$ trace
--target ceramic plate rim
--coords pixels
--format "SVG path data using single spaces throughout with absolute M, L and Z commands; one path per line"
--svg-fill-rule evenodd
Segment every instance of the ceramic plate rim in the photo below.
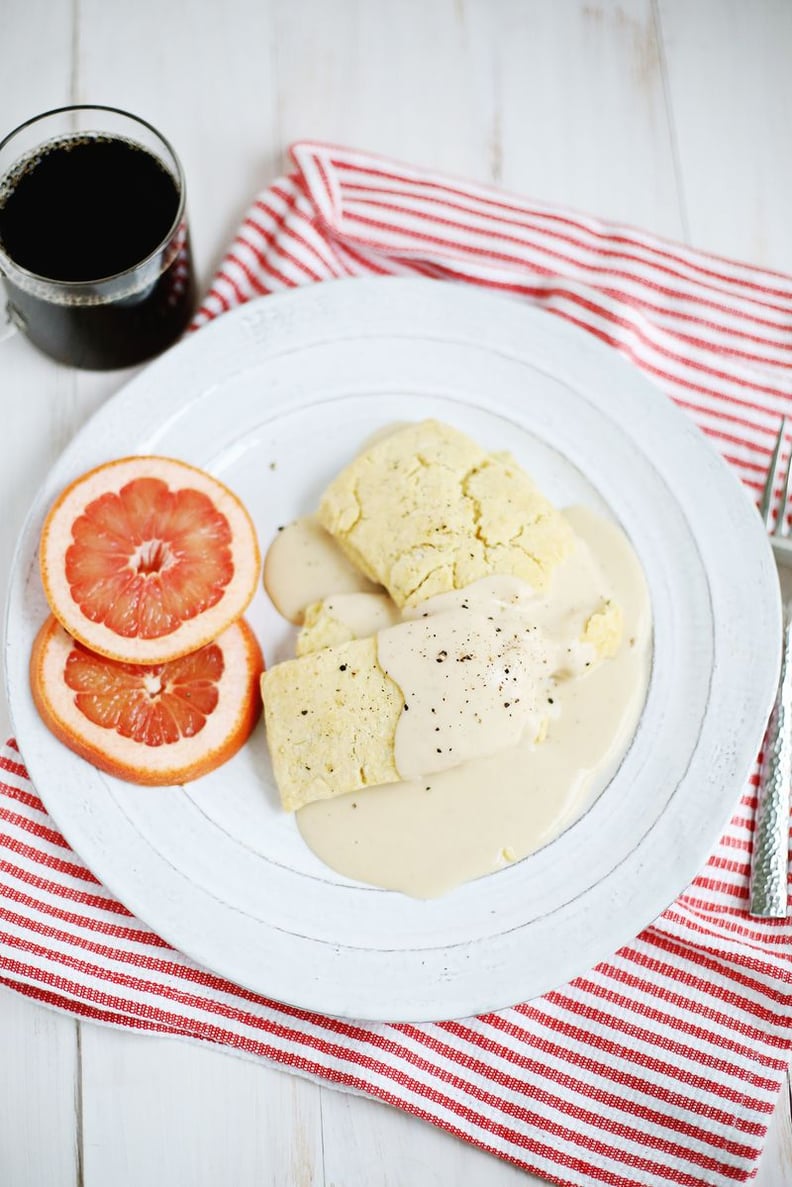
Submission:
M 520 978 L 508 962 L 531 937 L 524 935 L 490 953 L 497 990 L 462 975 L 416 993 L 413 1003 L 398 1003 L 387 989 L 363 999 L 350 982 L 344 952 L 340 949 L 325 969 L 325 993 L 317 982 L 302 990 L 289 975 L 258 964 L 231 960 L 186 917 L 161 916 L 129 869 L 116 877 L 111 852 L 102 848 L 101 834 L 85 826 L 88 817 L 72 810 L 53 782 L 53 773 L 36 740 L 38 724 L 22 674 L 25 667 L 18 627 L 40 519 L 51 496 L 68 478 L 87 444 L 95 451 L 106 427 L 122 420 L 134 400 L 182 378 L 187 390 L 212 354 L 234 347 L 255 356 L 278 356 L 273 341 L 300 358 L 311 338 L 295 325 L 302 316 L 313 327 L 347 325 L 349 334 L 422 339 L 454 318 L 461 324 L 483 323 L 481 349 L 517 348 L 523 337 L 532 352 L 584 382 L 587 372 L 607 375 L 617 389 L 633 388 L 642 400 L 641 411 L 650 414 L 686 458 L 698 458 L 729 512 L 741 555 L 754 576 L 753 605 L 759 612 L 749 620 L 754 657 L 752 681 L 745 694 L 744 739 L 735 742 L 730 758 L 733 784 L 729 795 L 708 790 L 707 808 L 717 810 L 717 820 L 694 817 L 696 843 L 688 844 L 672 885 L 654 887 L 643 901 L 642 927 L 671 902 L 698 870 L 727 821 L 756 752 L 775 688 L 780 648 L 781 614 L 773 558 L 760 522 L 733 473 L 664 394 L 612 350 L 551 315 L 505 298 L 433 281 L 389 280 L 343 280 L 265 297 L 234 310 L 184 340 L 124 386 L 74 437 L 37 495 L 21 533 L 11 569 L 6 612 L 5 680 L 8 700 L 21 751 L 42 799 L 71 845 L 129 907 L 169 941 L 199 963 L 266 996 L 319 1012 L 383 1021 L 416 1021 L 464 1016 L 506 1006 L 568 980 L 592 965 L 590 949 L 581 968 L 568 953 L 560 956 L 550 979 Z M 610 927 L 597 950 L 602 959 L 639 931 L 634 913 L 621 927 Z M 692 770 L 712 741 L 707 730 L 688 758 Z M 711 568 L 711 541 L 692 536 L 705 547 L 707 580 L 724 578 Z M 700 491 L 701 479 L 689 476 L 690 489 L 679 492 L 681 501 Z M 658 444 L 665 466 L 673 466 L 665 440 Z M 670 825 L 664 814 L 654 828 L 665 836 Z M 737 590 L 735 608 L 748 606 L 747 596 Z M 671 824 L 679 823 L 679 805 L 671 809 Z M 175 407 L 174 416 L 185 415 L 187 403 Z M 211 398 L 212 384 L 203 391 Z

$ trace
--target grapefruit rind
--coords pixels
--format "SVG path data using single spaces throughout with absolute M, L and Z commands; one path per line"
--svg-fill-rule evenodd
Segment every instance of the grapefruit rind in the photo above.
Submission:
M 98 654 L 114 660 L 139 664 L 156 664 L 172 660 L 196 650 L 219 635 L 246 610 L 258 587 L 261 565 L 260 549 L 251 517 L 237 495 L 210 474 L 176 459 L 147 455 L 119 459 L 104 464 L 80 476 L 63 491 L 50 509 L 42 528 L 39 561 L 44 592 L 51 611 L 70 635 Z M 161 479 L 173 490 L 191 489 L 207 496 L 229 523 L 232 574 L 221 597 L 212 606 L 184 620 L 171 632 L 154 638 L 124 637 L 102 622 L 90 619 L 75 599 L 66 574 L 66 554 L 73 542 L 72 528 L 90 503 L 108 494 L 116 494 L 133 480 L 149 477 Z
M 257 639 L 244 618 L 236 621 L 213 642 L 223 650 L 223 671 L 217 683 L 217 705 L 197 734 L 166 745 L 150 747 L 91 721 L 76 705 L 76 698 L 65 682 L 65 665 L 75 642 L 52 615 L 42 626 L 34 642 L 30 664 L 30 683 L 34 702 L 45 724 L 60 741 L 88 762 L 111 776 L 141 785 L 164 786 L 186 783 L 210 772 L 229 760 L 247 740 L 261 712 L 259 683 L 264 664 Z

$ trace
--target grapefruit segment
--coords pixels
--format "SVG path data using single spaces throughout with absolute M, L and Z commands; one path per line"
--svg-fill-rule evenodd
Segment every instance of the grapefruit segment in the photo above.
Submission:
M 174 459 L 143 455 L 109 462 L 81 476 L 62 493 L 46 517 L 41 536 L 40 565 L 45 594 L 54 615 L 74 638 L 102 656 L 135 664 L 161 664 L 204 646 L 244 612 L 258 586 L 260 555 L 254 527 L 243 504 L 227 487 L 205 472 Z
M 95 766 L 113 776 L 139 784 L 166 785 L 188 782 L 218 767 L 239 750 L 251 732 L 261 710 L 259 683 L 264 664 L 256 638 L 244 618 L 234 623 L 215 640 L 191 654 L 163 664 L 142 666 L 111 660 L 93 653 L 72 638 L 52 615 L 43 625 L 35 640 L 31 657 L 30 674 L 33 699 L 45 724 L 66 745 Z
M 65 684 L 73 692 L 76 706 L 90 721 L 149 746 L 175 743 L 181 736 L 190 737 L 198 734 L 217 705 L 218 697 L 217 684 L 223 673 L 222 649 L 215 643 L 208 644 L 197 652 L 164 665 L 141 667 L 105 660 L 76 642 L 67 659 L 64 674 Z

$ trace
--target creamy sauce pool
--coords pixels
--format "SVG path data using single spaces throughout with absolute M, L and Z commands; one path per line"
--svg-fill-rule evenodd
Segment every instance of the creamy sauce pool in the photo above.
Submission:
M 306 516 L 282 528 L 275 537 L 267 552 L 264 569 L 264 584 L 275 607 L 287 620 L 297 625 L 302 623 L 305 606 L 331 595 L 373 591 L 380 588 L 366 578 L 345 556 L 314 516 Z
M 432 638 L 429 668 L 426 652 L 433 624 L 418 607 L 411 647 L 394 631 L 383 630 L 382 596 L 343 591 L 329 536 L 310 565 L 273 567 L 268 560 L 268 589 L 277 606 L 289 604 L 294 615 L 308 602 L 332 593 L 332 612 L 358 635 L 379 632 L 379 661 L 404 692 L 411 711 L 402 714 L 396 735 L 396 761 L 399 771 L 432 770 L 432 733 L 445 741 L 477 753 L 476 729 L 487 745 L 508 747 L 426 775 L 306 805 L 295 815 L 305 842 L 328 866 L 351 878 L 421 898 L 436 897 L 457 885 L 520 860 L 562 832 L 608 783 L 627 749 L 641 713 L 649 677 L 651 624 L 649 599 L 642 570 L 626 538 L 616 526 L 584 507 L 565 512 L 584 545 L 556 570 L 547 596 L 525 596 L 522 583 L 509 578 L 492 578 L 432 601 L 433 613 L 441 612 L 445 643 Z M 551 653 L 557 639 L 578 639 L 595 599 L 611 598 L 623 608 L 623 641 L 616 656 L 587 667 L 594 653 L 587 645 L 571 646 L 566 661 Z M 484 726 L 465 714 L 465 689 L 475 687 L 482 672 L 460 680 L 444 679 L 445 666 L 434 659 L 441 650 L 455 658 L 476 653 L 494 674 L 489 698 L 474 697 L 472 713 L 489 715 Z M 520 658 L 500 641 L 518 633 L 524 615 L 537 627 L 537 644 Z M 565 667 L 578 678 L 551 681 L 541 669 L 544 654 L 553 670 Z M 488 638 L 469 628 L 471 614 L 492 627 Z M 426 725 L 442 706 L 444 718 Z M 485 608 L 498 607 L 489 625 Z

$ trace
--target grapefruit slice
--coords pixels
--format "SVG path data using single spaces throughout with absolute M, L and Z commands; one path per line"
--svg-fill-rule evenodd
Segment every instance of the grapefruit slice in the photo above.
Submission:
M 197 651 L 164 664 L 145 666 L 122 663 L 97 655 L 72 638 L 51 615 L 38 632 L 31 655 L 30 674 L 33 699 L 44 722 L 60 741 L 98 768 L 118 778 L 145 785 L 170 785 L 192 780 L 218 767 L 236 753 L 247 739 L 261 710 L 259 682 L 264 663 L 256 638 L 244 618 L 236 622 L 212 642 Z
M 111 461 L 79 477 L 58 497 L 43 525 L 40 549 L 41 575 L 49 607 L 68 633 L 94 651 L 109 658 L 136 664 L 159 664 L 201 648 L 242 615 L 258 586 L 260 555 L 253 523 L 242 503 L 227 487 L 205 472 L 174 459 L 144 455 Z

